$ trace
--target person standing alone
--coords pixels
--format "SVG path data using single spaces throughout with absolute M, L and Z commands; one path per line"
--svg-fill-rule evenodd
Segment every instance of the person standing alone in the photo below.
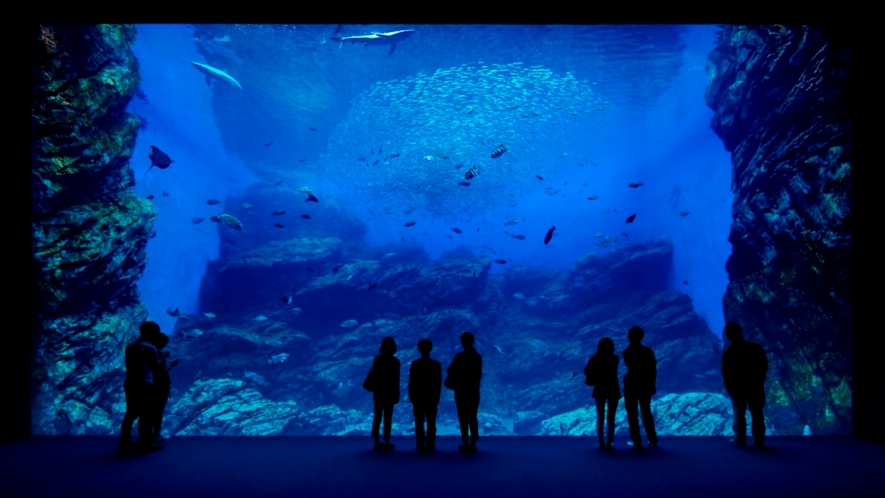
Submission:
M 732 442 L 742 447 L 746 446 L 746 413 L 748 406 L 752 417 L 753 445 L 758 448 L 764 448 L 765 430 L 763 411 L 765 400 L 764 385 L 768 368 L 768 359 L 763 349 L 759 344 L 747 341 L 743 338 L 741 325 L 735 323 L 730 323 L 725 326 L 725 336 L 732 343 L 722 353 L 722 374 L 725 387 L 732 401 L 734 416 L 733 430 L 736 436 Z

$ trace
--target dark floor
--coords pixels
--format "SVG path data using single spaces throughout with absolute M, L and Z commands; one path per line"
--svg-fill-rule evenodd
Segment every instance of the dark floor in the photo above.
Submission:
M 29 496 L 136 497 L 317 496 L 452 496 L 456 497 L 569 496 L 597 497 L 612 496 L 793 497 L 842 497 L 885 496 L 885 445 L 848 437 L 771 437 L 769 450 L 733 448 L 723 437 L 662 437 L 659 449 L 637 453 L 618 440 L 612 453 L 600 452 L 593 439 L 577 437 L 487 437 L 480 440 L 478 454 L 462 454 L 457 450 L 458 438 L 440 437 L 434 455 L 418 455 L 409 437 L 393 438 L 397 448 L 389 453 L 372 451 L 370 437 L 185 437 L 168 440 L 163 451 L 143 456 L 117 457 L 115 437 L 39 437 L 0 444 L 0 497 Z

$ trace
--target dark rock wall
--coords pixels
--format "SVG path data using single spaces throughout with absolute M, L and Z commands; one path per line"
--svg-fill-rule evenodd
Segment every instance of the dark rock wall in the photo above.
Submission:
M 712 127 L 732 154 L 734 203 L 730 239 L 733 249 L 727 265 L 730 282 L 723 300 L 726 321 L 742 323 L 747 338 L 762 343 L 770 358 L 767 415 L 779 434 L 801 434 L 806 424 L 814 434 L 850 433 L 852 388 L 850 259 L 851 253 L 851 119 L 849 56 L 847 47 L 827 32 L 809 26 L 734 26 L 724 29 L 708 61 L 707 104 L 715 111 Z
M 145 247 L 156 216 L 151 205 L 133 193 L 134 178 L 129 163 L 140 122 L 124 110 L 140 84 L 137 62 L 130 48 L 136 34 L 132 25 L 41 25 L 34 28 L 31 49 L 31 187 L 32 249 L 38 284 L 37 330 L 32 331 L 32 432 L 36 434 L 110 434 L 118 429 L 123 413 L 123 353 L 125 345 L 137 335 L 138 325 L 147 318 L 147 310 L 139 300 L 136 284 L 145 266 Z

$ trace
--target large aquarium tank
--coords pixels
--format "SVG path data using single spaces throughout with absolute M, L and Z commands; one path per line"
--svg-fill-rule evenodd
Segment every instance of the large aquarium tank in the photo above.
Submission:
M 32 49 L 32 231 L 41 324 L 32 341 L 32 431 L 36 434 L 118 434 L 125 407 L 123 354 L 144 320 L 156 321 L 170 338 L 172 389 L 163 426 L 165 436 L 369 435 L 373 396 L 361 387 L 384 336 L 394 337 L 402 366 L 402 399 L 393 414 L 393 436 L 415 434 L 407 392 L 408 368 L 423 337 L 433 341 L 432 357 L 448 367 L 466 330 L 474 334 L 483 363 L 479 420 L 481 435 L 595 436 L 596 409 L 581 372 L 602 337 L 611 337 L 620 356 L 630 327 L 640 326 L 657 358 L 657 393 L 651 402 L 659 435 L 731 435 L 732 410 L 720 373 L 724 323 L 737 321 L 768 353 L 766 424 L 769 435 L 851 434 L 850 129 L 845 52 L 808 26 L 618 25 L 41 25 Z M 460 435 L 452 391 L 444 388 L 438 418 L 439 435 Z M 617 434 L 628 434 L 623 404 L 617 412 Z

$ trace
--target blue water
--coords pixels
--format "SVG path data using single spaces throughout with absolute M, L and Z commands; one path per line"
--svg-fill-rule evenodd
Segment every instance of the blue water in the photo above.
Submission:
M 336 26 L 247 26 L 138 25 L 134 49 L 139 61 L 144 99 L 134 98 L 129 109 L 145 119 L 132 160 L 139 195 L 155 195 L 157 237 L 149 240 L 147 267 L 138 287 L 153 319 L 172 331 L 175 319 L 165 312 L 170 307 L 191 315 L 200 312 L 198 294 L 208 261 L 218 258 L 225 241 L 211 222 L 194 225 L 190 219 L 218 214 L 206 199 L 240 198 L 253 187 L 283 178 L 287 185 L 309 185 L 325 202 L 338 205 L 367 225 L 365 240 L 371 247 L 406 242 L 422 245 L 433 259 L 461 245 L 478 254 L 507 258 L 507 265 L 492 265 L 495 273 L 520 264 L 564 270 L 589 251 L 601 254 L 625 244 L 660 239 L 673 241 L 675 253 L 670 286 L 691 296 L 698 311 L 718 336 L 724 324 L 721 301 L 728 280 L 723 266 L 730 252 L 727 236 L 731 220 L 730 157 L 710 128 L 711 111 L 704 102 L 706 56 L 713 45 L 715 26 L 343 26 L 339 35 L 412 28 L 417 31 L 388 55 L 388 47 L 342 46 L 329 40 Z M 223 68 L 242 85 L 242 90 L 204 80 L 191 61 Z M 150 145 L 159 146 L 175 160 L 170 169 L 147 171 Z M 468 188 L 456 184 L 473 164 L 484 170 Z M 386 155 L 400 150 L 402 157 L 367 166 L 359 158 L 379 159 L 382 146 Z M 490 151 L 502 141 L 511 147 L 502 157 L 491 160 Z M 620 240 L 602 248 L 597 233 Z M 544 233 L 557 226 L 552 243 L 543 244 Z M 626 185 L 637 180 L 644 184 L 636 190 Z M 520 219 L 517 225 L 504 226 L 511 217 Z M 503 231 L 527 236 L 517 241 Z M 624 220 L 635 212 L 637 220 L 628 225 Z

